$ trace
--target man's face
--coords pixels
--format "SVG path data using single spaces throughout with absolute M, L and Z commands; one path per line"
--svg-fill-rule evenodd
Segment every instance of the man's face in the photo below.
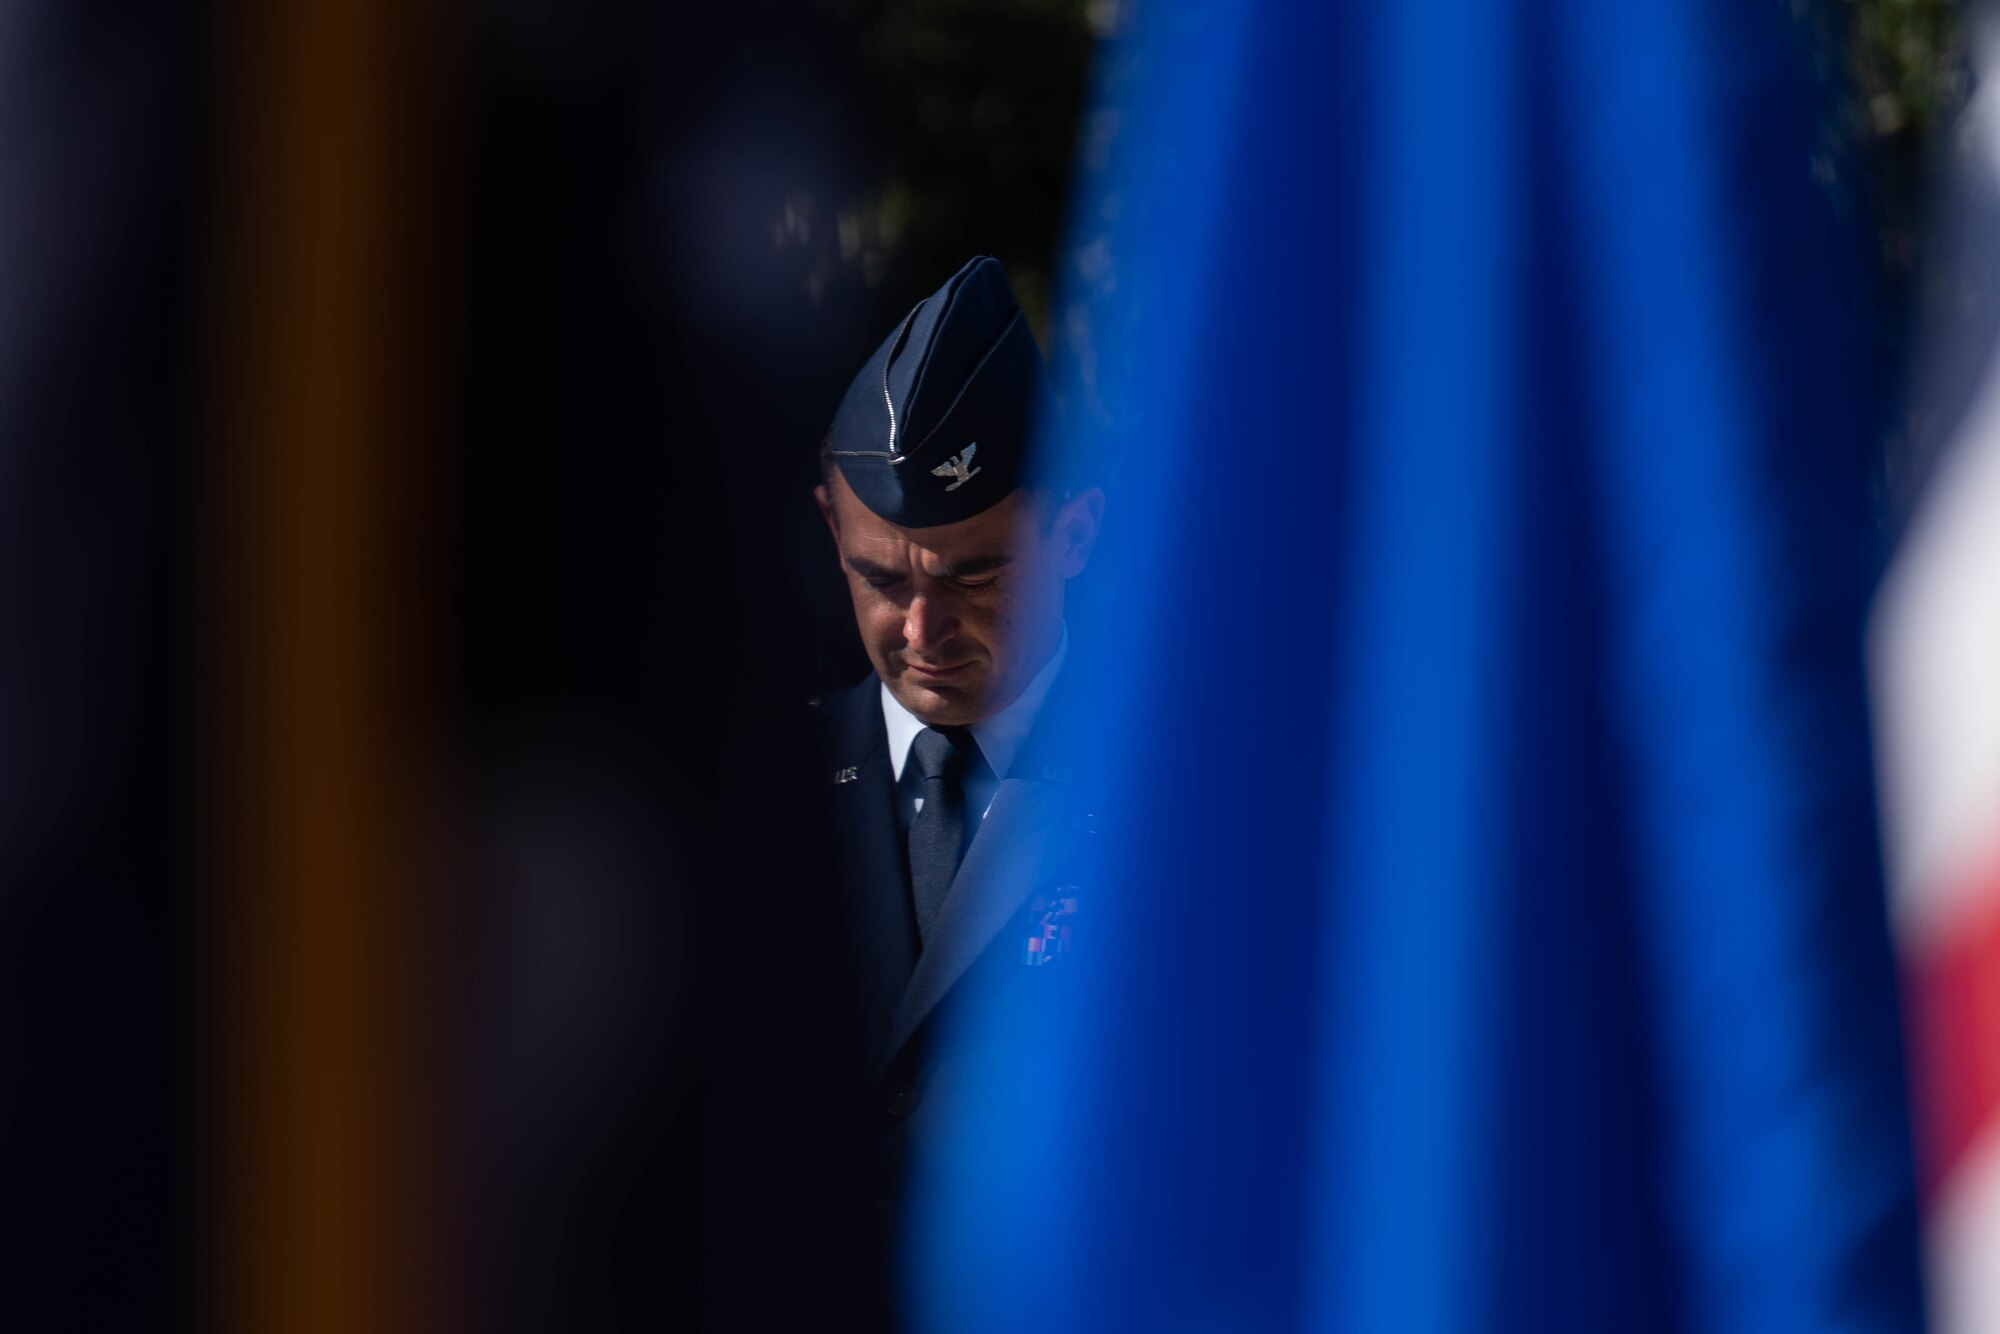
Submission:
M 962 523 L 917 529 L 897 527 L 862 506 L 838 472 L 815 493 L 833 535 L 849 585 L 862 641 L 879 676 L 900 704 L 932 726 L 970 725 L 1010 705 L 1052 655 L 1060 637 L 1066 581 L 1082 571 L 1096 538 L 1102 494 L 1092 489 L 1063 502 L 1052 516 L 1043 513 L 1024 489 Z

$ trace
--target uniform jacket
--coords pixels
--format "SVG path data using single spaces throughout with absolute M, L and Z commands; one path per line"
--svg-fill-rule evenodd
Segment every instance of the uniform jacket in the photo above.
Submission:
M 1056 683 L 967 849 L 927 945 L 920 946 L 877 677 L 823 698 L 817 707 L 823 730 L 823 781 L 828 784 L 838 913 L 846 940 L 846 982 L 860 1060 L 853 1094 L 865 1100 L 867 1179 L 881 1209 L 893 1215 L 908 1167 L 942 1148 L 955 1108 L 976 1094 L 976 1069 L 993 1067 L 957 1045 L 954 1020 L 974 996 L 985 1004 L 1027 1008 L 1033 1022 L 1060 1023 L 1078 960 L 1076 931 L 1087 931 L 1088 861 L 1093 840 L 1087 769 L 1063 742 L 1075 664 Z M 1012 1068 L 1032 1069 L 1031 1053 Z

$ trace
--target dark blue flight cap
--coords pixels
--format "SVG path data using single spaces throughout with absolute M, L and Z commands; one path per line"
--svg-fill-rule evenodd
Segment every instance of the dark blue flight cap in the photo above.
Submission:
M 978 256 L 912 311 L 851 382 L 833 423 L 830 450 L 849 486 L 868 509 L 899 527 L 926 528 L 965 520 L 1001 501 L 1020 485 L 1038 405 L 1048 383 L 1038 346 L 998 261 Z

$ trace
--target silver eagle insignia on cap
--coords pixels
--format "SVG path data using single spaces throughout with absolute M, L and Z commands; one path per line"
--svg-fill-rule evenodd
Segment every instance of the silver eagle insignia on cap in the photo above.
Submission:
M 956 479 L 945 488 L 946 492 L 954 492 L 983 469 L 970 466 L 978 445 L 974 442 L 941 465 L 931 470 L 932 475 L 939 477 L 952 477 Z

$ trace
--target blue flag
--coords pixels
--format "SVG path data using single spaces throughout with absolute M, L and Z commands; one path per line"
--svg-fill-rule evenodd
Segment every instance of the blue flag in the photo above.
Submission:
M 1105 867 L 1076 922 L 1081 1001 L 1059 1032 L 1010 1032 L 1005 1012 L 971 1017 L 969 1045 L 992 1065 L 988 1093 L 923 1180 L 907 1242 L 909 1311 L 924 1330 L 1906 1330 L 1920 1327 L 1913 1179 L 1873 815 L 1859 644 L 1872 560 L 1865 486 L 1875 422 L 1863 245 L 1810 71 L 1816 30 L 1787 7 L 1702 0 L 1429 0 L 1357 5 L 1147 5 L 1104 58 L 1073 234 L 1065 447 L 1102 449 L 1116 462 L 1099 581 L 1088 739 L 1118 777 L 1100 814 Z

